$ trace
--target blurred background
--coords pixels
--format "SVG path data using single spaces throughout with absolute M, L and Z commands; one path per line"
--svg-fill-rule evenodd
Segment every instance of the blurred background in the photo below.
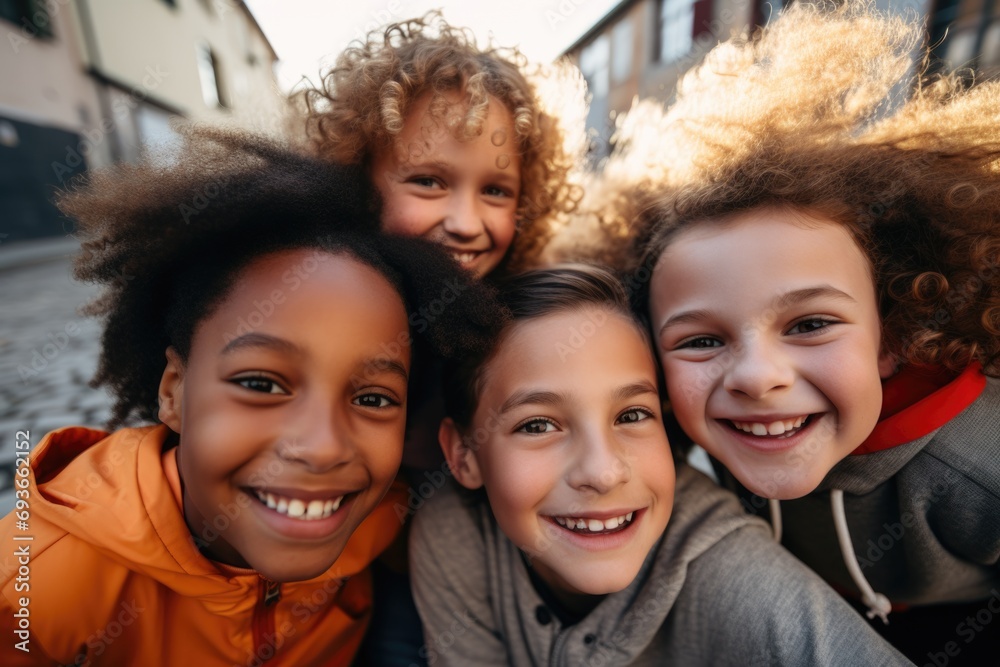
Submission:
M 141 150 L 173 142 L 172 118 L 241 126 L 276 135 L 281 127 L 286 93 L 318 77 L 346 45 L 383 25 L 440 8 L 450 23 L 471 28 L 479 41 L 519 47 L 532 61 L 547 62 L 564 56 L 579 67 L 589 87 L 590 107 L 587 119 L 596 167 L 607 152 L 615 120 L 638 96 L 670 101 L 678 77 L 719 41 L 765 23 L 782 7 L 782 0 L 511 0 L 505 2 L 394 0 L 0 0 L 0 455 L 0 515 L 11 510 L 16 431 L 28 431 L 32 446 L 50 429 L 75 424 L 100 427 L 108 415 L 109 396 L 86 385 L 96 368 L 99 338 L 98 323 L 79 316 L 78 309 L 95 295 L 91 288 L 71 282 L 69 257 L 79 247 L 72 228 L 51 203 L 53 193 L 83 171 L 137 158 Z M 948 67 L 966 67 L 970 76 L 987 77 L 1000 73 L 1000 0 L 876 0 L 876 6 L 921 21 L 936 57 Z

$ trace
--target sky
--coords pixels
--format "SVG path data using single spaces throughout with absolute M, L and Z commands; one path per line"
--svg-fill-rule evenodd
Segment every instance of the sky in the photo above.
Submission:
M 581 36 L 621 0 L 386 0 L 245 0 L 279 56 L 278 78 L 282 87 L 287 91 L 305 76 L 315 81 L 322 66 L 328 66 L 343 48 L 369 31 L 387 23 L 419 16 L 431 9 L 443 9 L 444 17 L 454 25 L 470 28 L 481 43 L 492 37 L 499 46 L 518 46 L 532 61 L 551 61 Z

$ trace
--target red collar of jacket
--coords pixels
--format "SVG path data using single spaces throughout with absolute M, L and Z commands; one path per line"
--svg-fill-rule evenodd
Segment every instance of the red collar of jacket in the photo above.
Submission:
M 883 383 L 883 401 L 880 419 L 872 433 L 851 455 L 857 455 L 873 453 L 913 441 L 934 431 L 953 419 L 979 397 L 986 385 L 986 378 L 977 361 L 957 375 L 943 368 L 910 366 L 905 367 Z

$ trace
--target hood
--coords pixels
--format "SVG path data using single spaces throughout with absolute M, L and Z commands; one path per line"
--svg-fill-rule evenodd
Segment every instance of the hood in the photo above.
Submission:
M 198 551 L 183 516 L 174 449 L 170 448 L 172 432 L 164 425 L 123 430 L 110 435 L 102 431 L 76 427 L 60 429 L 47 435 L 31 455 L 33 514 L 85 542 L 110 559 L 151 578 L 182 596 L 200 598 L 209 610 L 222 616 L 252 609 L 261 578 L 254 570 L 230 567 L 207 559 Z M 333 568 L 311 581 L 282 584 L 293 587 L 356 574 L 371 561 L 366 557 L 353 559 L 346 552 Z M 356 564 L 342 561 L 359 560 Z

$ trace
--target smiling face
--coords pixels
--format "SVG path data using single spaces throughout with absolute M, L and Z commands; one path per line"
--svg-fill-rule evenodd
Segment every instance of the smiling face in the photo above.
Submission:
M 665 250 L 654 269 L 650 297 L 651 320 L 673 410 L 686 433 L 722 463 L 750 490 L 764 497 L 784 499 L 798 498 L 814 490 L 834 465 L 861 444 L 875 426 L 881 409 L 881 370 L 887 375 L 887 360 L 880 357 L 880 322 L 869 262 L 844 227 L 826 218 L 781 208 L 762 208 L 735 215 L 724 221 L 697 224 L 678 235 Z
M 459 481 L 472 489 L 484 485 L 495 519 L 508 538 L 526 553 L 537 573 L 567 605 L 579 607 L 585 596 L 601 595 L 625 589 L 634 579 L 647 554 L 665 530 L 672 508 L 675 477 L 671 454 L 662 423 L 655 362 L 647 341 L 632 321 L 602 308 L 577 308 L 517 323 L 506 335 L 497 354 L 484 368 L 484 385 L 471 425 L 471 433 L 490 433 L 486 441 L 470 447 L 448 419 L 442 427 L 442 444 Z M 584 343 L 574 345 L 574 332 L 584 332 Z
M 222 303 L 196 327 L 186 365 L 170 349 L 160 391 L 162 421 L 179 433 L 178 459 L 186 523 L 208 557 L 232 565 L 252 568 L 273 581 L 297 581 L 319 576 L 335 562 L 355 529 L 377 505 L 396 475 L 402 452 L 409 353 L 407 315 L 400 296 L 381 274 L 347 255 L 296 249 L 267 255 L 247 265 Z M 256 325 L 249 332 L 243 322 Z
M 383 229 L 392 234 L 423 237 L 443 245 L 467 269 L 482 277 L 497 267 L 509 249 L 515 234 L 516 213 L 521 187 L 521 162 L 511 114 L 501 102 L 491 97 L 487 116 L 481 134 L 469 140 L 457 139 L 450 126 L 464 110 L 464 100 L 453 91 L 443 97 L 456 108 L 439 119 L 429 112 L 432 96 L 427 93 L 413 103 L 394 146 L 376 153 L 372 165 L 372 177 L 383 198 Z

